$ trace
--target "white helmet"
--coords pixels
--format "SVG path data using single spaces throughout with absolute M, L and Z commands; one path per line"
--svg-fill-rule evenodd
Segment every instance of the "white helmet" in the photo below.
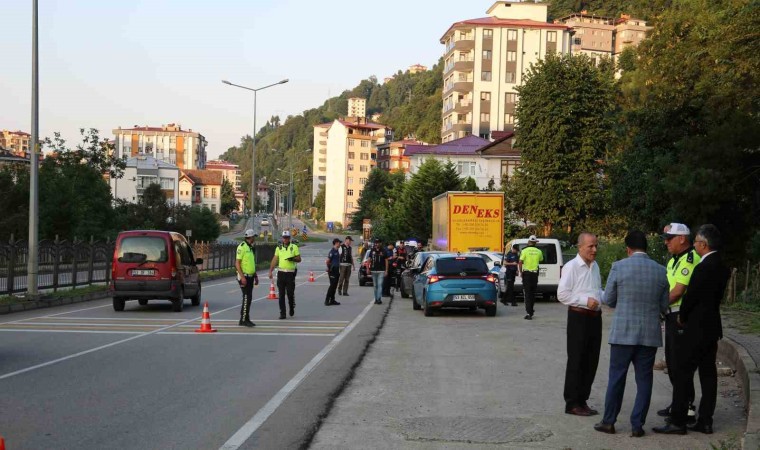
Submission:
M 282 232 L 282 237 L 291 237 L 290 231 L 286 230 Z
M 253 229 L 247 229 L 244 234 L 245 239 L 246 238 L 251 237 L 255 237 L 255 233 Z

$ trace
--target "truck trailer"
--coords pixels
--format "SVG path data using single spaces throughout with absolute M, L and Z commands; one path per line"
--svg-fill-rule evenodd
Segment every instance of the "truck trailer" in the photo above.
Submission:
M 504 234 L 504 195 L 500 192 L 466 192 L 450 191 L 435 197 L 432 201 L 432 249 L 452 252 L 489 251 L 503 252 Z

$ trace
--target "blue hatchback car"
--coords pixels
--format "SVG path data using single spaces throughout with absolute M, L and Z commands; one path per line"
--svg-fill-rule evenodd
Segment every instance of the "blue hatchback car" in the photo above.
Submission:
M 496 285 L 497 277 L 490 272 L 484 260 L 479 255 L 435 255 L 428 258 L 421 270 L 414 280 L 413 287 L 414 291 L 413 304 L 415 310 L 424 309 L 425 316 L 432 316 L 435 309 L 448 308 L 466 308 L 473 309 L 484 308 L 487 316 L 496 316 L 497 289 Z

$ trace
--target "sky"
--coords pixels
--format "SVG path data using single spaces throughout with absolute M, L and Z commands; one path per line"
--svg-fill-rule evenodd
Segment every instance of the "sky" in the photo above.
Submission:
M 431 0 L 387 0 L 375 3 L 344 0 L 307 1 L 303 0 L 39 0 L 39 29 L 40 137 L 51 137 L 58 130 L 72 147 L 80 143 L 79 128 L 95 128 L 110 138 L 115 127 L 149 126 L 176 123 L 205 135 L 209 160 L 217 157 L 253 130 L 253 93 L 222 84 L 221 80 L 256 88 L 287 78 L 290 82 L 257 93 L 257 128 L 274 114 L 284 118 L 321 105 L 327 99 L 353 87 L 373 74 L 381 79 L 418 62 L 431 68 L 444 52 L 439 39 L 455 21 L 485 16 L 493 1 Z M 32 0 L 0 0 L 3 20 L 0 32 L 4 59 L 0 73 L 0 129 L 31 131 L 31 74 Z

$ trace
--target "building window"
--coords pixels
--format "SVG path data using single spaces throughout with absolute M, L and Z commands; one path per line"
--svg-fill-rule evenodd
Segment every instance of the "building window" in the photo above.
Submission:
M 360 178 L 360 183 L 362 186 L 366 184 L 367 182 L 367 178 Z
M 174 190 L 175 183 L 173 178 L 168 178 L 162 177 L 160 180 L 161 189 L 164 190 Z
M 349 196 L 353 196 L 354 194 L 354 190 L 352 189 L 348 189 L 347 191 L 347 195 Z
M 347 180 L 348 184 L 353 184 L 354 180 L 353 182 L 353 177 L 348 177 Z
M 506 72 L 505 77 L 505 82 L 510 83 L 515 83 L 515 72 Z
M 217 189 L 215 188 L 211 188 L 211 198 L 216 199 L 217 197 Z
M 507 51 L 507 60 L 508 62 L 512 62 L 516 61 L 516 51 Z
M 556 44 L 557 38 L 557 32 L 555 31 L 550 31 L 548 32 L 547 33 L 547 41 L 550 42 L 555 42 Z
M 516 41 L 517 39 L 517 30 L 515 29 L 511 29 L 507 30 L 507 40 L 510 41 Z
M 368 166 L 364 165 L 361 165 L 360 168 L 360 172 L 368 172 Z
M 489 122 L 490 120 L 490 113 L 481 113 L 480 116 L 480 121 L 483 122 Z
M 354 169 L 354 165 L 352 164 L 348 164 L 347 166 L 347 170 L 349 171 L 353 171 Z
M 355 153 L 353 152 L 348 152 L 348 159 L 355 159 Z
M 463 161 L 456 164 L 458 174 L 461 176 L 474 176 L 476 172 L 476 163 L 468 161 Z
M 518 167 L 519 163 L 518 161 L 506 160 L 501 160 L 501 178 L 504 180 L 509 180 L 514 174 L 516 168 Z
M 353 204 L 353 202 L 347 202 L 347 208 L 350 209 L 354 207 Z
M 484 29 L 483 32 L 483 38 L 486 39 L 492 39 L 493 37 L 493 30 L 491 29 Z
M 489 92 L 481 92 L 481 101 L 490 101 L 491 99 L 491 93 Z
M 514 117 L 512 114 L 508 113 L 506 114 L 505 115 L 505 124 L 514 124 Z
M 492 73 L 489 71 L 483 71 L 481 74 L 481 80 L 484 81 L 491 81 L 492 79 Z
M 505 102 L 508 104 L 512 104 L 516 103 L 516 94 L 514 93 L 506 93 L 505 96 Z
M 209 196 L 209 189 L 208 187 L 204 187 L 203 190 L 203 194 L 204 198 L 208 198 Z
M 369 141 L 361 141 L 361 142 L 360 146 L 363 147 L 368 148 L 370 145 Z
M 349 139 L 348 141 L 348 145 L 351 146 L 355 146 L 355 140 L 353 139 Z
M 573 40 L 573 44 L 576 45 L 581 45 L 582 43 L 582 42 L 581 38 L 577 37 L 574 37 Z
M 211 204 L 211 209 L 215 214 L 217 211 L 217 205 L 215 204 Z
M 360 159 L 363 160 L 369 160 L 369 154 L 367 153 L 361 153 L 360 155 Z
M 482 59 L 485 60 L 491 60 L 492 58 L 492 54 L 491 50 L 483 50 L 482 55 Z

